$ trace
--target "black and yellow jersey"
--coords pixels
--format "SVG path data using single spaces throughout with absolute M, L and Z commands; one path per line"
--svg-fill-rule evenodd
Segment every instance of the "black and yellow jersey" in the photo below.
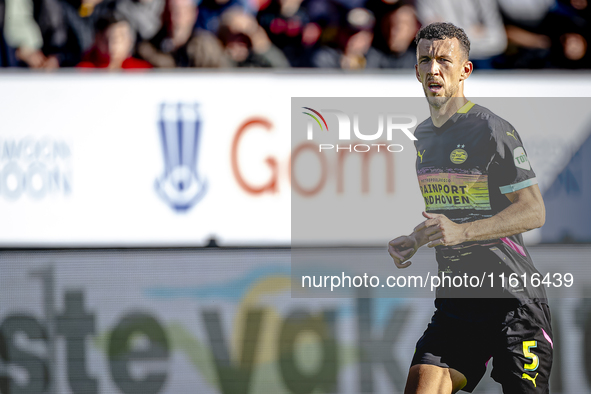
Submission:
M 530 164 L 520 136 L 512 125 L 489 110 L 469 101 L 440 127 L 435 127 L 430 117 L 415 129 L 417 155 L 416 168 L 419 184 L 427 212 L 443 214 L 455 223 L 465 223 L 490 217 L 510 206 L 510 201 L 505 194 L 537 184 L 535 173 Z M 482 241 L 472 241 L 457 245 L 435 247 L 439 272 L 455 275 L 491 273 L 495 275 L 517 273 L 530 275 L 538 272 L 535 268 L 520 234 L 512 236 Z M 520 298 L 546 298 L 543 287 L 535 288 L 528 286 L 502 287 L 497 283 L 493 291 L 496 296 Z M 437 293 L 438 298 L 447 295 L 443 289 Z

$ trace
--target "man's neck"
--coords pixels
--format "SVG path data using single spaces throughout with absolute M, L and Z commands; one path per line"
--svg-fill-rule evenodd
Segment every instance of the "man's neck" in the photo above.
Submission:
M 468 102 L 467 98 L 463 96 L 458 97 L 453 97 L 449 100 L 442 107 L 436 108 L 430 105 L 429 107 L 432 121 L 435 127 L 440 127 L 463 106 Z

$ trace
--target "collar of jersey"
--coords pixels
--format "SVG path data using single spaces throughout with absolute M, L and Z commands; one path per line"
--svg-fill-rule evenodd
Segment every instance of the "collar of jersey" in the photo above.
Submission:
M 458 114 L 464 114 L 468 112 L 475 104 L 473 102 L 469 101 L 465 104 L 459 109 L 457 111 Z
M 461 108 L 457 110 L 457 112 L 448 119 L 444 124 L 439 127 L 434 126 L 434 125 L 431 118 L 431 120 L 434 129 L 437 134 L 439 134 L 446 130 L 448 128 L 455 123 L 460 115 L 468 113 L 471 108 L 476 104 L 468 100 L 468 102 L 464 104 Z

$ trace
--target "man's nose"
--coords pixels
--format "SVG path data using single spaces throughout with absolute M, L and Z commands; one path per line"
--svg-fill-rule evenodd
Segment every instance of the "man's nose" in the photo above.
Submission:
M 428 68 L 428 73 L 431 75 L 439 75 L 439 71 L 440 71 L 438 62 L 434 59 L 433 59 L 429 61 Z

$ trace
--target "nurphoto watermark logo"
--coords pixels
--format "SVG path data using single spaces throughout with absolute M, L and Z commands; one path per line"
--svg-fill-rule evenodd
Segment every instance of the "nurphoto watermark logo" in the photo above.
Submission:
M 391 142 L 394 136 L 400 133 L 404 134 L 410 141 L 418 140 L 410 130 L 417 125 L 417 117 L 411 114 L 382 113 L 375 115 L 366 115 L 367 121 L 377 125 L 377 131 L 366 128 L 360 127 L 360 117 L 358 113 L 349 114 L 344 111 L 336 109 L 326 109 L 316 110 L 310 107 L 302 107 L 304 115 L 310 117 L 306 123 L 306 138 L 310 141 L 314 140 L 315 129 L 321 132 L 334 133 L 333 128 L 329 129 L 329 125 L 326 119 L 336 120 L 338 126 L 337 131 L 338 143 L 318 143 L 318 152 L 329 151 L 343 151 L 365 153 L 364 152 L 385 150 L 394 153 L 403 151 L 404 147 L 400 144 L 394 143 L 370 143 L 384 140 L 384 133 L 386 142 Z M 352 143 L 353 137 L 365 143 Z

